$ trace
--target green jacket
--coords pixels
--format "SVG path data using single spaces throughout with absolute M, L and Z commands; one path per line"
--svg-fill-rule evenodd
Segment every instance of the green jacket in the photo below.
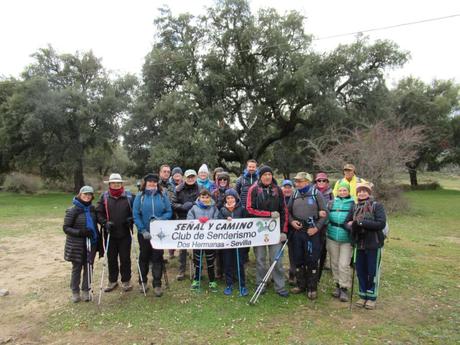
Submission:
M 336 197 L 333 201 L 329 215 L 329 221 L 327 231 L 327 237 L 332 240 L 339 242 L 346 243 L 350 243 L 351 241 L 350 232 L 344 228 L 345 224 L 345 220 L 349 212 L 352 208 L 354 204 L 354 199 L 350 196 L 346 198 Z

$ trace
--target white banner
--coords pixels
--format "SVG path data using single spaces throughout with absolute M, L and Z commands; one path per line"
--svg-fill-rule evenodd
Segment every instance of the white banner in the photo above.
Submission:
M 150 223 L 151 243 L 153 248 L 158 249 L 217 249 L 234 248 L 258 246 L 275 244 L 279 243 L 280 237 L 280 225 L 279 218 L 244 218 L 240 219 L 225 220 L 215 219 L 209 220 L 205 223 L 201 223 L 197 220 L 170 220 L 166 221 L 154 220 Z

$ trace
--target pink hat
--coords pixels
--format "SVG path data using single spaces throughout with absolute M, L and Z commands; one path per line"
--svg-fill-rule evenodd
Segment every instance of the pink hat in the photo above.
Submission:
M 323 172 L 319 173 L 316 176 L 315 181 L 319 180 L 320 179 L 324 179 L 329 181 L 328 178 L 327 174 Z

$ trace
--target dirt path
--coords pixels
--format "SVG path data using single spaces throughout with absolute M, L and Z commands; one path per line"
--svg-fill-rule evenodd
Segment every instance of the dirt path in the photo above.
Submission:
M 6 237 L 0 239 L 0 251 L 1 255 L 0 266 L 0 287 L 9 290 L 9 295 L 0 298 L 0 343 L 29 344 L 41 344 L 41 333 L 47 316 L 51 311 L 60 307 L 67 302 L 67 295 L 62 293 L 68 283 L 69 266 L 63 259 L 63 252 L 64 236 L 58 233 L 54 234 L 46 233 L 42 235 L 35 232 L 31 235 L 16 237 Z M 62 220 L 56 220 L 56 226 L 62 222 Z

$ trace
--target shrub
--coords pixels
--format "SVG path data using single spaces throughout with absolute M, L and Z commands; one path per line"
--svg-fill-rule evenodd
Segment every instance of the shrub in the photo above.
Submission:
M 41 182 L 40 178 L 34 175 L 19 173 L 15 172 L 7 175 L 4 182 L 3 187 L 4 190 L 9 192 L 20 193 L 34 194 L 39 190 L 41 186 Z

